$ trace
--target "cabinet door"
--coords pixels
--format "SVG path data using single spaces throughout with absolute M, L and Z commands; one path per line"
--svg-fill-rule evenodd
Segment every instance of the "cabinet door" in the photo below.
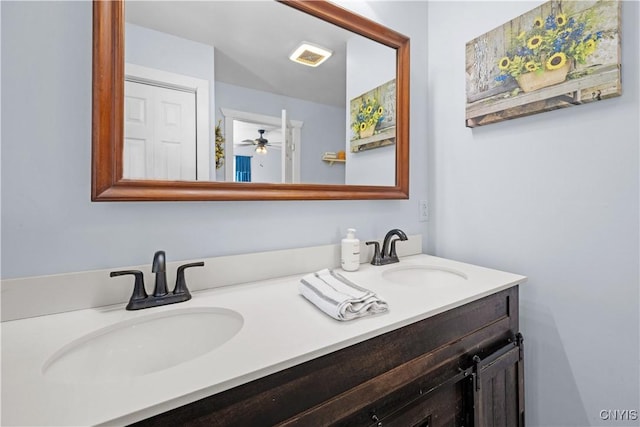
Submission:
M 475 364 L 474 371 L 474 427 L 524 427 L 524 382 L 522 336 L 518 334 L 517 341 L 506 346 L 485 358 L 474 357 Z

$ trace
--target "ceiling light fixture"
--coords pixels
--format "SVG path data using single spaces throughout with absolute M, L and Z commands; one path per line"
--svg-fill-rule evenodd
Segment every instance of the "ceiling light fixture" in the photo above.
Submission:
M 332 55 L 332 51 L 326 49 L 316 45 L 311 44 L 307 42 L 303 42 L 290 56 L 289 59 L 295 62 L 312 67 L 316 67 L 328 59 Z
M 259 145 L 255 148 L 255 152 L 258 154 L 265 155 L 267 154 L 267 150 L 265 146 L 263 145 Z

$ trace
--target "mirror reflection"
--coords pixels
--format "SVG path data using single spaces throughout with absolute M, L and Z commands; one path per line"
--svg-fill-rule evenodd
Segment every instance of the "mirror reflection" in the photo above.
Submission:
M 395 120 L 395 101 L 396 53 L 393 49 L 277 2 L 253 1 L 127 1 L 125 5 L 125 77 L 123 178 L 159 180 L 334 184 L 394 186 L 396 177 Z M 304 41 L 310 44 L 297 55 L 303 63 L 309 64 L 327 57 L 321 64 L 315 67 L 293 61 L 289 58 Z M 358 113 L 366 113 L 369 106 L 373 110 L 363 119 Z M 317 47 L 325 48 L 329 54 L 316 51 Z

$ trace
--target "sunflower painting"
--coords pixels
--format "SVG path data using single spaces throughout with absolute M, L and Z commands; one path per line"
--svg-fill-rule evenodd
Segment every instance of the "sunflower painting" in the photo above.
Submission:
M 350 123 L 351 133 L 350 144 L 351 152 L 357 152 L 394 144 L 396 133 L 396 84 L 394 79 L 379 86 L 355 98 L 350 101 Z
M 466 126 L 473 127 L 621 95 L 620 66 L 620 14 L 621 2 L 617 0 L 601 0 L 584 2 L 553 0 L 467 43 L 466 48 L 466 70 L 467 74 L 466 95 Z

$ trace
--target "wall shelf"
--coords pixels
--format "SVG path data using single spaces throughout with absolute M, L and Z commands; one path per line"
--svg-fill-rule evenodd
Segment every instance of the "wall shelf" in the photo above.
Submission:
M 322 156 L 322 160 L 329 163 L 331 166 L 335 163 L 345 163 L 346 161 L 346 159 L 341 159 L 331 156 L 327 156 L 327 153 L 326 153 Z

